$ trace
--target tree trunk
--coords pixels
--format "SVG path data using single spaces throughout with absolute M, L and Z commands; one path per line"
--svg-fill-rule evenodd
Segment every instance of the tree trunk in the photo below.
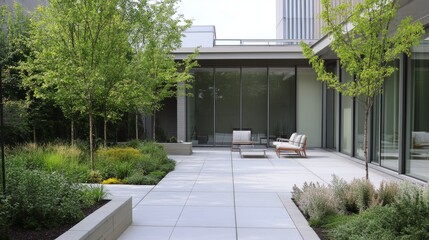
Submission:
M 90 150 L 90 167 L 92 171 L 94 170 L 94 166 L 93 151 L 93 114 L 92 103 L 90 103 L 89 106 L 89 132 Z
M 75 144 L 74 135 L 75 137 L 74 127 L 75 129 L 74 123 L 74 119 L 72 116 L 71 123 L 71 145 L 74 146 Z
M 36 133 L 36 128 L 34 124 L 33 127 L 33 143 L 36 144 L 37 144 L 36 140 L 37 142 Z
M 103 144 L 106 149 L 107 146 L 107 115 L 108 114 L 104 113 L 104 140 Z
M 152 128 L 153 126 L 152 130 L 153 136 L 153 140 L 156 141 L 156 114 L 154 110 L 153 112 L 153 122 L 152 126 L 153 124 Z
M 138 131 L 139 130 L 138 125 L 139 118 L 138 117 L 138 113 L 139 115 L 138 111 L 136 111 L 135 116 L 135 134 L 137 142 L 139 140 L 139 136 Z
M 368 120 L 370 107 L 371 107 L 370 101 L 367 97 L 367 99 L 365 103 L 365 111 L 364 130 L 364 148 L 365 166 L 365 177 L 368 181 L 369 177 L 368 166 L 369 162 L 368 151 Z

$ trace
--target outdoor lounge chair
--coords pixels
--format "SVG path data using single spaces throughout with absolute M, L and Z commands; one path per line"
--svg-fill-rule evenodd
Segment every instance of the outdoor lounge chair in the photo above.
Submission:
M 251 131 L 249 130 L 233 130 L 232 141 L 232 147 L 231 152 L 234 148 L 238 148 L 241 145 L 253 145 Z
M 283 138 L 278 138 L 277 137 L 276 142 L 272 143 L 275 145 L 279 142 L 293 142 L 296 137 L 297 137 L 297 133 L 292 133 L 289 139 Z
M 300 156 L 303 157 L 307 157 L 306 152 L 306 147 L 307 139 L 306 135 L 296 135 L 293 139 L 291 135 L 291 137 L 288 142 L 283 142 L 281 141 L 275 142 L 277 156 L 280 158 L 281 152 L 284 151 L 292 151 L 296 153 Z

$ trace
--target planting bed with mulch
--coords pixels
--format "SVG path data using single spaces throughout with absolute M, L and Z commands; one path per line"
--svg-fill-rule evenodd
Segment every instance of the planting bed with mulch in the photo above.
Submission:
M 74 226 L 77 222 L 74 223 L 66 224 L 55 228 L 49 229 L 32 230 L 20 228 L 15 227 L 11 228 L 9 232 L 10 240 L 51 240 L 55 239 Z M 103 200 L 98 202 L 92 206 L 83 210 L 85 217 L 89 215 L 110 201 L 108 200 Z

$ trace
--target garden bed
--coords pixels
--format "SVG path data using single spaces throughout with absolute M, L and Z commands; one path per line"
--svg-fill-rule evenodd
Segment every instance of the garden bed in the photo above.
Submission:
M 192 142 L 182 142 L 178 143 L 158 143 L 163 146 L 168 155 L 192 155 Z
M 132 202 L 131 197 L 124 198 L 122 197 L 115 197 L 108 202 L 108 203 L 85 218 L 59 237 L 56 239 L 61 240 L 73 240 L 96 239 L 106 239 L 104 240 L 117 239 L 128 227 L 132 221 Z
M 74 226 L 74 222 L 69 224 L 65 224 L 61 226 L 55 228 L 49 229 L 42 229 L 36 230 L 30 229 L 26 229 L 15 227 L 11 228 L 8 232 L 9 232 L 10 240 L 38 240 L 42 239 L 47 240 L 51 240 L 55 239 L 67 231 Z M 109 200 L 103 200 L 98 202 L 92 206 L 88 208 L 82 209 L 86 217 L 109 202 Z

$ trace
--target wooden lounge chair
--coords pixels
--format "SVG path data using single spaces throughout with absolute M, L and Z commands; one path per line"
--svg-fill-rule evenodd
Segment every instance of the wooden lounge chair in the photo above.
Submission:
M 251 131 L 249 130 L 233 130 L 232 142 L 232 146 L 231 151 L 234 149 L 239 149 L 237 148 L 241 145 L 252 145 L 253 143 L 251 137 L 252 139 Z
M 297 133 L 292 133 L 289 139 L 283 138 L 278 138 L 277 137 L 276 142 L 272 143 L 275 145 L 279 142 L 293 142 L 294 140 L 298 135 Z
M 275 143 L 276 149 L 276 153 L 279 158 L 280 158 L 281 152 L 284 151 L 292 151 L 296 153 L 301 157 L 307 157 L 306 152 L 306 147 L 307 139 L 306 135 L 298 135 L 294 138 L 290 137 L 289 142 L 283 142 L 279 141 Z

